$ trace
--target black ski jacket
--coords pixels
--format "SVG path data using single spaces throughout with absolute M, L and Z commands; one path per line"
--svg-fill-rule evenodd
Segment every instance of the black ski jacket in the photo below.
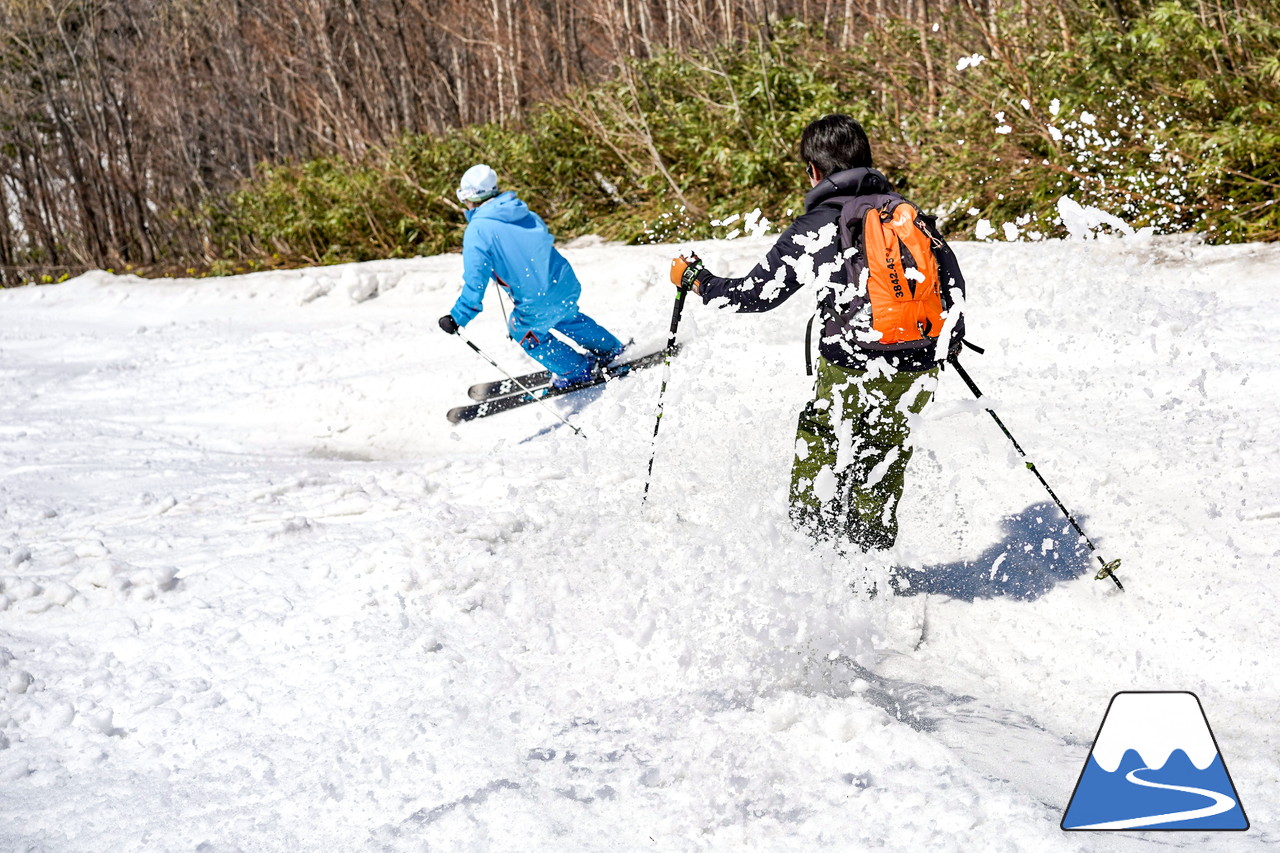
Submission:
M 839 316 L 835 301 L 846 285 L 846 270 L 838 230 L 842 204 L 857 196 L 882 194 L 893 191 L 888 179 L 875 169 L 855 168 L 825 178 L 805 195 L 805 210 L 779 238 L 761 262 L 743 278 L 719 278 L 704 270 L 697 276 L 703 301 L 725 300 L 739 312 L 762 312 L 776 308 L 807 283 L 817 285 L 820 356 L 849 370 L 866 370 L 871 359 L 881 359 L 897 369 L 912 371 L 928 370 L 937 364 L 934 347 L 900 352 L 871 352 L 856 345 L 852 328 L 831 329 L 825 319 Z M 926 217 L 935 239 L 935 252 L 943 281 L 952 280 L 963 289 L 963 279 L 953 253 L 938 233 L 931 218 Z M 959 325 L 950 345 L 953 352 L 964 330 Z

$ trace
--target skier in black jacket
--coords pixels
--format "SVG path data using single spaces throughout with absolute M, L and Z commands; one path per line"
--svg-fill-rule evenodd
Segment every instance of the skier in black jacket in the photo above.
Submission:
M 816 393 L 799 418 L 790 492 L 790 515 L 795 525 L 817 539 L 831 539 L 866 550 L 891 548 L 898 534 L 897 509 L 911 452 L 908 416 L 919 413 L 932 397 L 941 361 L 958 346 L 964 329 L 952 306 L 964 293 L 964 282 L 954 256 L 930 219 L 919 214 L 916 222 L 929 237 L 939 276 L 947 330 L 934 330 L 930 343 L 896 348 L 877 343 L 870 310 L 856 310 L 866 299 L 866 282 L 849 282 L 848 249 L 840 234 L 842 206 L 855 198 L 885 208 L 901 201 L 884 175 L 873 168 L 869 141 L 859 123 L 845 115 L 829 115 L 810 124 L 801 135 L 800 151 L 812 188 L 805 197 L 805 211 L 781 236 L 760 263 L 742 279 L 713 276 L 696 257 L 673 259 L 672 283 L 685 283 L 707 303 L 723 303 L 741 312 L 763 312 L 778 306 L 807 283 L 816 286 L 820 334 Z

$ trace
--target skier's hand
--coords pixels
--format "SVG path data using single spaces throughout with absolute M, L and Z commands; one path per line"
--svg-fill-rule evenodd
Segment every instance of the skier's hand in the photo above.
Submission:
M 457 334 L 460 327 L 459 325 L 450 314 L 446 314 L 439 319 L 439 327 L 446 333 L 452 335 Z
M 678 256 L 671 261 L 670 280 L 677 287 L 685 287 L 695 293 L 700 293 L 701 282 L 698 275 L 706 270 L 696 254 L 691 252 L 689 256 Z

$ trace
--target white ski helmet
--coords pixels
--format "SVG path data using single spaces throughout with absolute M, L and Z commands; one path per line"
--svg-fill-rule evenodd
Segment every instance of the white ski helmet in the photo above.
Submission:
M 486 200 L 498 194 L 497 184 L 498 180 L 496 172 L 489 165 L 479 164 L 473 166 L 466 171 L 461 178 L 456 193 L 460 202 L 478 202 Z

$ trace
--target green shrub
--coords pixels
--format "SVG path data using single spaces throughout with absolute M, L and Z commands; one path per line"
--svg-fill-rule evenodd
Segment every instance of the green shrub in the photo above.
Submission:
M 1161 233 L 1197 229 L 1213 242 L 1280 238 L 1280 211 L 1272 198 L 1280 182 L 1280 25 L 1263 15 L 1267 0 L 1239 0 L 1232 20 L 1206 23 L 1185 0 L 1166 0 L 1121 25 L 1106 7 L 1085 3 L 1051 27 L 1019 5 L 1006 7 L 989 32 L 962 15 L 922 31 L 903 21 L 890 22 L 847 50 L 837 50 L 814 28 L 796 23 L 776 26 L 773 40 L 728 47 L 695 60 L 674 53 L 627 65 L 614 80 L 575 89 L 510 124 L 473 126 L 439 136 L 408 136 L 356 163 L 330 157 L 299 164 L 263 165 L 255 179 L 210 210 L 215 240 L 231 268 L 323 263 L 438 253 L 459 247 L 464 221 L 452 193 L 458 175 L 475 162 L 487 162 L 543 216 L 560 239 L 590 233 L 633 242 L 701 238 L 725 232 L 710 223 L 758 208 L 780 224 L 799 207 L 807 183 L 795 147 L 803 125 L 827 112 L 849 112 L 867 126 L 879 164 L 910 197 L 943 215 L 952 236 L 981 236 L 980 227 L 1032 237 L 1060 234 L 1055 204 L 1065 195 Z

